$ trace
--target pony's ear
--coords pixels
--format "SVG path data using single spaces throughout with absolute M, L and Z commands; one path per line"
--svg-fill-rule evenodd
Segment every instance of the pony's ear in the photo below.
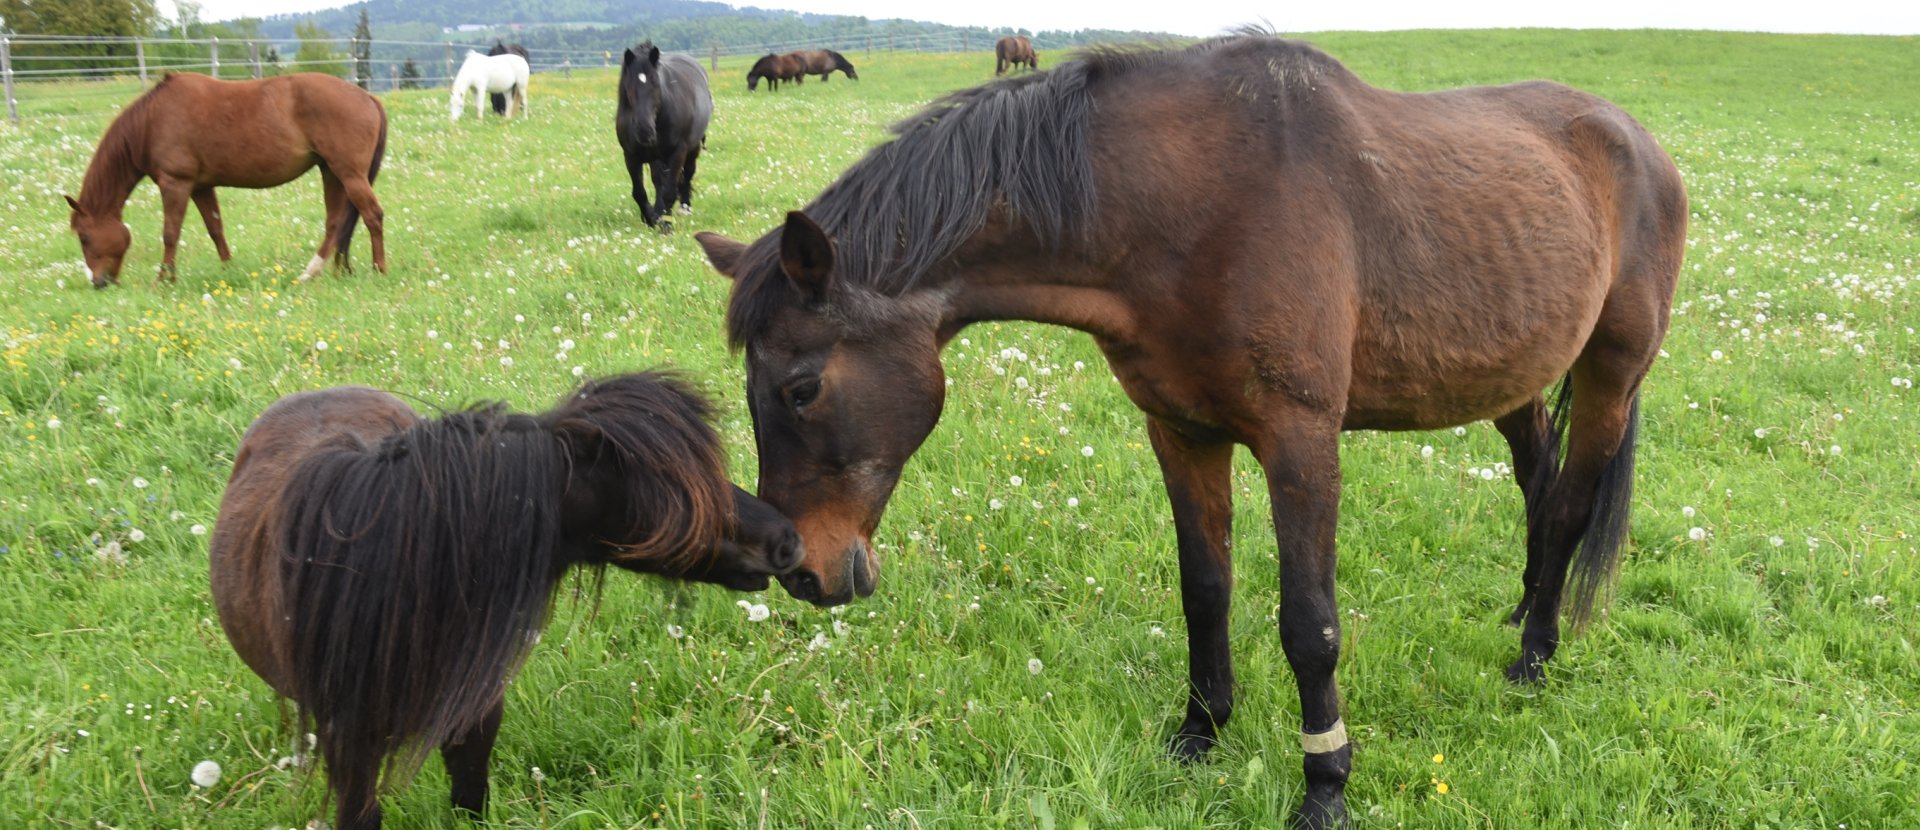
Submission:
M 648 60 L 650 64 L 658 65 L 660 58 L 660 51 L 657 47 L 649 46 Z
M 73 196 L 63 194 L 63 197 L 75 213 L 82 212 L 79 204 Z
M 830 285 L 834 263 L 834 248 L 832 240 L 811 218 L 799 211 L 789 211 L 782 233 L 780 255 L 782 270 L 793 283 L 814 301 L 824 297 Z
M 695 234 L 695 238 L 705 252 L 713 268 L 728 279 L 736 279 L 735 270 L 747 246 L 745 244 L 716 233 L 703 231 Z
M 636 53 L 630 48 L 624 50 L 623 62 L 623 66 L 629 65 L 635 61 L 637 57 Z

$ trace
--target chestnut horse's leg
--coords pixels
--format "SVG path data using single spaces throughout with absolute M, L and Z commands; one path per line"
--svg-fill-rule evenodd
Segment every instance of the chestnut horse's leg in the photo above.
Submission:
M 231 254 L 225 237 L 217 199 L 213 186 L 192 191 L 192 199 L 202 218 L 211 239 L 215 245 L 220 260 L 224 262 L 231 260 Z
M 1266 473 L 1278 543 L 1281 586 L 1279 626 L 1283 648 L 1296 679 L 1301 702 L 1305 796 L 1295 825 L 1316 830 L 1348 826 L 1344 790 L 1351 768 L 1351 745 L 1347 742 L 1335 672 L 1341 645 L 1335 590 L 1335 534 L 1341 482 L 1339 463 L 1339 414 L 1299 411 L 1288 415 L 1276 435 L 1255 450 Z
M 353 177 L 342 180 L 345 196 L 359 213 L 359 219 L 368 229 L 372 257 L 376 270 L 382 273 L 388 272 L 384 250 L 384 212 L 364 174 L 358 174 Z M 337 232 L 343 236 L 351 231 L 343 220 Z
M 177 277 L 175 261 L 177 248 L 182 229 L 186 207 L 192 195 L 192 182 L 155 174 L 154 179 L 162 196 L 163 210 L 163 259 L 156 281 L 169 282 L 175 281 Z
M 297 280 L 305 281 L 317 275 L 334 252 L 340 227 L 343 223 L 347 201 L 344 183 L 327 167 L 323 165 L 321 171 L 326 212 L 321 244 L 316 254 Z
M 1149 419 L 1148 433 L 1159 462 L 1174 516 L 1181 578 L 1182 604 L 1188 632 L 1190 682 L 1185 719 L 1171 740 L 1170 752 L 1183 759 L 1193 759 L 1215 746 L 1217 728 L 1228 721 L 1233 707 L 1234 682 L 1228 625 L 1233 578 L 1230 546 L 1232 507 L 1230 474 L 1233 444 L 1229 442 L 1199 442 L 1183 436 L 1158 420 Z
M 456 810 L 470 812 L 476 820 L 483 816 L 489 790 L 489 760 L 501 724 L 504 702 L 504 698 L 496 701 L 488 712 L 466 733 L 447 742 L 439 748 L 451 782 L 451 803 Z
M 1508 442 L 1514 460 L 1513 469 L 1515 480 L 1522 491 L 1527 527 L 1526 562 L 1523 578 L 1523 595 L 1506 622 L 1517 627 L 1524 621 L 1534 599 L 1543 557 L 1542 545 L 1546 541 L 1539 525 L 1545 495 L 1552 486 L 1558 470 L 1558 435 L 1550 421 L 1544 397 L 1536 396 L 1526 404 L 1494 421 L 1496 427 Z

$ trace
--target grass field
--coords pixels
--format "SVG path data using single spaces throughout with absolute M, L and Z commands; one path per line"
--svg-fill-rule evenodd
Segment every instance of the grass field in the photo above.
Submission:
M 1312 36 L 1374 84 L 1408 90 L 1552 77 L 1618 101 L 1665 143 L 1686 177 L 1695 214 L 1667 352 L 1647 381 L 1632 545 L 1609 614 L 1563 646 L 1540 687 L 1512 687 L 1502 677 L 1519 637 L 1500 622 L 1520 593 L 1519 495 L 1494 429 L 1347 436 L 1339 582 L 1346 643 L 1339 676 L 1357 749 L 1349 800 L 1358 827 L 1908 828 L 1920 826 L 1920 540 L 1920 335 L 1920 39 L 1687 33 L 1505 31 Z M 22 124 L 0 130 L 0 634 L 0 826 L 294 828 L 322 815 L 319 780 L 276 764 L 294 745 L 271 694 L 224 642 L 206 588 L 206 540 L 240 432 L 272 399 L 300 389 L 361 382 L 448 406 L 487 398 L 543 409 L 584 376 L 674 364 L 718 399 L 738 479 L 754 471 L 740 367 L 720 333 L 726 285 L 704 264 L 691 230 L 752 238 L 809 198 L 921 102 L 989 75 L 990 55 L 850 54 L 863 78 L 747 94 L 737 60 L 716 74 L 717 115 L 691 216 L 664 238 L 640 224 L 611 131 L 611 75 L 536 78 L 530 120 L 447 123 L 444 91 L 388 95 L 393 135 L 381 181 L 393 273 L 373 274 L 360 233 L 357 274 L 292 284 L 313 250 L 322 213 L 317 177 L 267 192 L 222 191 L 234 262 L 222 267 L 194 216 L 186 222 L 177 285 L 157 286 L 159 198 L 144 185 L 126 209 L 136 242 L 119 289 L 89 290 L 60 194 L 76 193 L 94 142 L 134 86 L 25 89 Z M 1243 455 L 1236 517 L 1238 710 L 1209 760 L 1183 767 L 1162 754 L 1185 695 L 1185 649 L 1169 515 L 1141 423 L 1084 334 L 1005 323 L 971 328 L 947 350 L 950 393 L 943 423 L 908 468 L 878 537 L 886 569 L 874 598 L 826 613 L 772 591 L 752 596 L 612 574 L 598 605 L 568 597 L 509 694 L 488 822 L 503 827 L 1221 828 L 1276 825 L 1300 797 L 1297 697 L 1272 621 L 1279 594 L 1263 483 Z M 391 827 L 455 827 L 436 760 L 386 804 Z M 211 789 L 192 786 L 188 770 L 209 758 L 226 770 Z M 771 617 L 751 622 L 737 600 L 766 604 Z

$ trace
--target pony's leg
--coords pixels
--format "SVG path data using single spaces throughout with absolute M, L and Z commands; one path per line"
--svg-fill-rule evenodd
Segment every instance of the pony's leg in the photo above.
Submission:
M 1188 631 L 1189 682 L 1185 719 L 1170 741 L 1169 752 L 1183 759 L 1197 758 L 1215 745 L 1217 728 L 1226 723 L 1232 712 L 1234 679 L 1228 627 L 1233 579 L 1229 544 L 1232 512 L 1230 472 L 1233 444 L 1228 442 L 1199 442 L 1180 435 L 1161 422 L 1150 418 L 1147 430 L 1159 463 L 1174 516 L 1181 580 L 1182 604 Z
M 1350 772 L 1352 748 L 1347 741 L 1335 673 L 1340 651 L 1340 627 L 1335 594 L 1335 535 L 1341 480 L 1338 443 L 1340 426 L 1339 415 L 1302 409 L 1288 414 L 1277 432 L 1255 450 L 1267 476 L 1278 543 L 1281 584 L 1279 627 L 1284 652 L 1296 678 L 1301 704 L 1305 797 L 1294 824 L 1315 830 L 1348 826 L 1343 792 Z
M 692 183 L 697 166 L 697 162 L 700 152 L 698 147 L 688 151 L 679 177 L 678 190 L 678 199 L 682 207 L 681 213 L 691 215 L 691 195 L 693 187 Z
M 659 218 L 649 199 L 645 184 L 649 162 L 640 159 L 639 154 L 629 149 L 626 160 L 628 170 L 631 181 L 631 195 L 642 214 L 644 222 L 649 226 L 655 226 Z
M 186 207 L 192 195 L 192 183 L 167 177 L 155 176 L 155 181 L 161 193 L 163 206 L 163 260 L 156 280 L 162 282 L 174 282 L 177 274 L 175 262 L 177 248 L 182 229 Z
M 483 815 L 489 791 L 489 760 L 501 724 L 504 698 L 495 702 L 489 711 L 471 729 L 440 746 L 441 754 L 451 782 L 451 801 L 455 810 L 471 812 L 476 820 Z
M 224 262 L 231 260 L 231 254 L 225 236 L 216 195 L 212 186 L 193 191 L 192 199 L 215 246 L 220 260 Z
M 378 803 L 378 774 L 381 759 L 350 757 L 335 748 L 330 741 L 323 740 L 321 748 L 330 785 L 336 804 L 335 830 L 379 830 L 384 817 Z
M 1540 679 L 1543 665 L 1558 650 L 1560 600 L 1577 550 L 1584 561 L 1582 580 L 1602 580 L 1610 576 L 1617 551 L 1625 536 L 1625 519 L 1630 506 L 1633 448 L 1632 428 L 1637 418 L 1637 386 L 1647 362 L 1635 369 L 1618 355 L 1596 357 L 1592 343 L 1571 372 L 1571 406 L 1565 462 L 1544 497 L 1536 523 L 1543 558 L 1522 632 L 1521 655 L 1506 673 L 1510 681 L 1528 682 Z
M 384 212 L 367 179 L 362 174 L 350 179 L 343 179 L 345 195 L 359 213 L 359 217 L 368 229 L 372 257 L 376 270 L 384 274 L 387 270 L 384 248 Z M 350 230 L 343 221 L 338 233 L 344 235 Z
M 326 213 L 322 238 L 318 251 L 297 280 L 303 282 L 317 276 L 334 252 L 340 228 L 344 221 L 346 202 L 344 182 L 327 167 L 323 165 L 321 169 Z
M 656 202 L 653 211 L 654 215 L 662 220 L 661 231 L 670 230 L 671 226 L 664 218 L 671 213 L 676 196 L 676 190 L 681 168 L 684 163 L 685 150 L 674 153 L 666 158 L 656 160 L 650 164 Z
M 1517 627 L 1524 621 L 1534 599 L 1543 556 L 1542 545 L 1545 540 L 1539 527 L 1540 511 L 1544 495 L 1551 487 L 1558 470 L 1558 437 L 1551 424 L 1544 398 L 1537 395 L 1525 405 L 1493 421 L 1508 443 L 1513 457 L 1513 471 L 1516 483 L 1522 491 L 1527 530 L 1526 563 L 1523 575 L 1523 595 L 1506 623 Z

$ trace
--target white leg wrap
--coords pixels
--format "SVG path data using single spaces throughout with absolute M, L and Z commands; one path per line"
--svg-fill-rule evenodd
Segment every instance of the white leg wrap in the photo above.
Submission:
M 1337 719 L 1330 729 L 1324 732 L 1313 734 L 1302 733 L 1303 751 L 1307 754 L 1323 754 L 1337 751 L 1349 743 L 1343 720 Z
M 325 264 L 325 260 L 321 256 L 315 255 L 298 279 L 298 281 L 304 282 L 319 274 Z

